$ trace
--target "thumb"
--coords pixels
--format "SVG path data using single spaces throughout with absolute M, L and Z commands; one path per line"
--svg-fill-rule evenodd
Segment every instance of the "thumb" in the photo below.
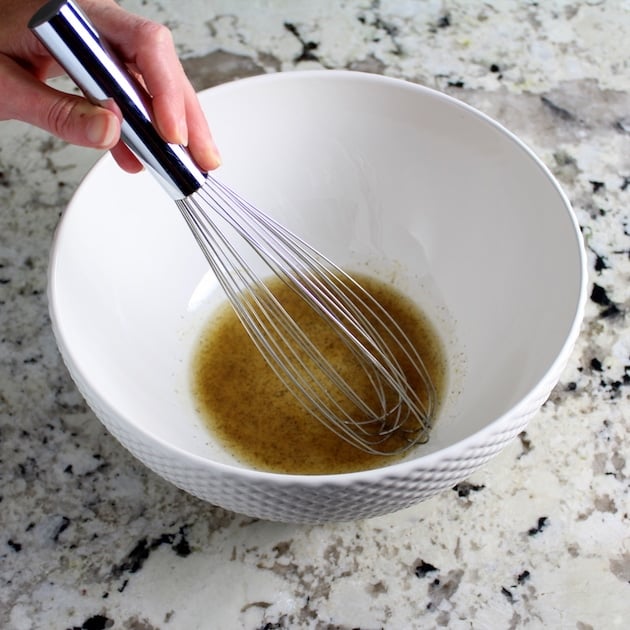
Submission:
M 3 95 L 0 104 L 0 120 L 13 118 L 37 126 L 70 143 L 100 149 L 109 149 L 116 145 L 120 137 L 120 123 L 116 114 L 109 110 L 93 105 L 83 98 L 57 90 L 40 81 L 16 63 L 0 64 L 0 91 Z
M 64 140 L 73 144 L 100 149 L 110 149 L 116 145 L 120 137 L 120 122 L 114 113 L 103 108 L 91 104 L 83 98 L 67 94 L 56 92 L 40 103 L 40 111 L 35 115 L 38 119 L 35 124 Z

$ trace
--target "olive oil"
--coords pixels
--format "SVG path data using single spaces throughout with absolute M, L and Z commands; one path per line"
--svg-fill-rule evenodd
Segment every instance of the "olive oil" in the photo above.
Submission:
M 382 466 L 392 461 L 392 456 L 368 454 L 347 443 L 310 415 L 280 381 L 256 348 L 227 302 L 215 312 L 202 334 L 192 362 L 192 385 L 195 402 L 210 431 L 225 449 L 246 465 L 262 470 L 288 474 L 328 474 L 352 472 Z M 438 395 L 438 403 L 442 399 L 446 378 L 445 356 L 441 341 L 429 320 L 410 300 L 389 285 L 370 277 L 354 275 L 355 279 L 379 302 L 410 339 L 423 360 Z M 301 299 L 279 279 L 274 279 L 267 285 L 284 307 L 320 348 L 329 347 L 332 354 L 328 359 L 343 363 L 340 369 L 349 370 L 347 378 L 363 379 L 361 367 L 355 367 L 350 358 L 343 355 L 340 342 Z

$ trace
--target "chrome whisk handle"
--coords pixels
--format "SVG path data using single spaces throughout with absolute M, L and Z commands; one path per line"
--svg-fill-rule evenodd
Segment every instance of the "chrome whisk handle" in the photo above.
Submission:
M 206 174 L 200 170 L 185 147 L 165 142 L 153 124 L 150 112 L 150 98 L 132 77 L 124 66 L 107 47 L 83 11 L 71 0 L 50 0 L 30 20 L 29 27 L 90 101 L 98 105 L 104 105 L 111 100 L 116 104 L 122 115 L 122 140 L 163 186 L 173 199 L 183 199 L 196 191 L 205 182 Z

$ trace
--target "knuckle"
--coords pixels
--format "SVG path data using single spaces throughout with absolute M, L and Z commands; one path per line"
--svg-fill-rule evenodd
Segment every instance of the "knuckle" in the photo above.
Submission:
M 136 30 L 138 41 L 144 42 L 149 47 L 157 46 L 172 45 L 173 40 L 171 31 L 165 26 L 156 22 L 144 19 L 139 21 Z
M 47 128 L 55 135 L 59 137 L 65 137 L 70 130 L 72 123 L 73 115 L 76 105 L 75 99 L 68 95 L 59 97 L 51 106 L 47 113 Z

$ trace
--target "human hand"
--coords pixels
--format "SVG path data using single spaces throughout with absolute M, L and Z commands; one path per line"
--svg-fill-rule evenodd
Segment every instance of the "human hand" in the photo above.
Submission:
M 73 144 L 100 149 L 110 149 L 119 166 L 132 173 L 143 167 L 120 140 L 120 121 L 117 113 L 91 104 L 83 97 L 65 93 L 46 85 L 45 80 L 63 71 L 27 27 L 28 21 L 44 0 L 0 0 L 3 18 L 0 23 L 0 120 L 16 119 L 35 125 Z M 102 35 L 130 70 L 145 86 L 150 95 L 155 126 L 166 141 L 187 146 L 201 170 L 211 170 L 220 165 L 220 158 L 194 90 L 187 79 L 174 49 L 171 33 L 166 27 L 127 12 L 111 0 L 79 0 L 80 5 Z

